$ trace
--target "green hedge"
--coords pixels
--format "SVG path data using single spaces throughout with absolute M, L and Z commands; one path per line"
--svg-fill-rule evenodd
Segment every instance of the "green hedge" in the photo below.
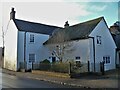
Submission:
M 60 63 L 53 63 L 51 66 L 51 71 L 64 73 L 68 73 L 69 71 L 69 63 L 64 63 L 58 62 Z

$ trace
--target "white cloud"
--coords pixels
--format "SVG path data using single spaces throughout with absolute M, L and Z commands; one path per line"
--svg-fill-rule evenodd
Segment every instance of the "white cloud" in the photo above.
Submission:
M 89 8 L 90 10 L 99 11 L 104 11 L 107 7 L 107 5 L 99 6 L 94 5 Z
M 4 26 L 3 26 L 5 31 L 6 30 L 7 24 L 9 20 L 10 13 L 11 7 L 14 7 L 16 11 L 16 17 L 17 19 L 21 19 L 30 21 L 42 23 L 47 24 L 59 26 L 63 27 L 64 26 L 64 22 L 68 20 L 70 23 L 70 25 L 74 24 L 78 22 L 76 18 L 80 16 L 86 16 L 90 14 L 92 14 L 86 10 L 86 6 L 81 4 L 82 5 L 76 4 L 78 3 L 68 2 L 58 2 L 60 3 L 56 2 L 31 2 L 33 3 L 25 2 L 20 2 L 22 3 L 18 2 L 17 3 L 15 2 L 4 2 L 3 5 L 3 11 L 2 9 L 3 17 L 4 21 L 2 22 Z
M 44 3 L 42 2 L 38 3 L 32 2 L 34 3 L 4 3 L 4 19 L 9 16 L 10 11 L 11 7 L 15 7 L 16 13 L 16 18 L 21 19 L 29 20 L 30 21 L 39 22 L 43 23 L 56 25 L 59 26 L 63 26 L 65 21 L 67 20 L 71 20 L 71 21 L 75 19 L 80 16 L 86 16 L 90 14 L 91 13 L 86 10 L 86 6 L 81 4 L 81 5 L 76 4 L 78 3 L 66 2 L 54 2 Z M 6 21 L 8 21 L 7 19 Z

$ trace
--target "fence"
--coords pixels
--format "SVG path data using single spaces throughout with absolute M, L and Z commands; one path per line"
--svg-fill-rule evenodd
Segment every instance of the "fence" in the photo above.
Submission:
M 56 72 L 67 73 L 71 74 L 72 73 L 77 74 L 84 73 L 92 71 L 92 72 L 96 71 L 94 72 L 103 72 L 104 75 L 104 64 L 102 63 L 96 63 L 94 68 L 94 63 L 89 63 L 89 61 L 86 63 L 79 64 L 73 63 L 63 63 L 59 62 L 55 63 L 34 63 L 30 64 L 33 66 L 31 66 L 32 68 L 30 69 L 35 70 L 49 71 Z M 26 69 L 27 65 L 27 63 L 20 62 L 22 63 L 18 64 L 20 65 L 20 69 Z
M 71 73 L 77 73 L 75 74 L 82 73 L 89 72 L 89 63 L 88 65 L 89 61 L 88 63 L 83 63 L 79 66 L 73 63 L 72 65 L 71 63 Z
M 75 63 L 51 63 L 47 64 L 43 63 L 33 63 L 32 65 L 32 69 L 35 70 L 42 70 L 55 72 L 68 73 L 80 73 L 89 72 L 89 61 L 88 63 L 84 63 L 80 65 L 79 65 Z
M 69 63 L 47 63 L 49 64 L 43 63 L 33 63 L 32 66 L 32 70 L 37 70 L 50 71 L 55 72 L 68 73 L 69 71 Z

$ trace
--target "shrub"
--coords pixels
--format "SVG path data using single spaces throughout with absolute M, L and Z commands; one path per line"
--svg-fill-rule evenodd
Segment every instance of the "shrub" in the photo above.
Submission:
M 39 66 L 40 70 L 45 70 L 49 71 L 51 67 L 50 61 L 46 59 L 42 61 L 41 61 Z
M 50 61 L 46 59 L 40 62 L 41 63 L 47 64 L 51 62 Z
M 69 64 L 67 63 L 63 63 L 60 62 L 52 64 L 51 70 L 55 72 L 68 73 L 69 69 Z

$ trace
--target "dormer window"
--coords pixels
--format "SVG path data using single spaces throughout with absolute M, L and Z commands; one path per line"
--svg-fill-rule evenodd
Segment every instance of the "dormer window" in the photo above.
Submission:
M 30 43 L 34 43 L 34 34 L 30 34 Z
M 97 36 L 96 39 L 97 37 L 97 44 L 100 45 L 101 45 L 101 36 Z

